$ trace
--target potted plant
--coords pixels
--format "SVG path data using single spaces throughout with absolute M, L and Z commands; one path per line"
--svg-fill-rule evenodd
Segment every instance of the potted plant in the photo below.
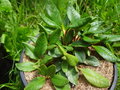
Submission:
M 25 90 L 48 90 L 46 89 L 52 90 L 56 89 L 57 90 L 85 90 L 89 89 L 94 90 L 106 90 L 110 87 L 111 90 L 112 90 L 113 87 L 111 88 L 112 81 L 116 82 L 116 77 L 114 73 L 114 72 L 113 63 L 114 63 L 120 60 L 114 55 L 113 50 L 110 44 L 119 40 L 119 35 L 109 35 L 105 33 L 111 28 L 106 27 L 104 23 L 104 22 L 100 20 L 96 17 L 92 17 L 88 15 L 84 14 L 81 16 L 77 10 L 78 9 L 77 5 L 72 2 L 69 2 L 63 7 L 68 9 L 63 9 L 57 6 L 57 3 L 54 2 L 50 0 L 47 0 L 44 11 L 46 12 L 40 14 L 40 16 L 43 21 L 43 22 L 39 24 L 40 28 L 40 35 L 36 38 L 31 38 L 32 42 L 28 43 L 24 43 L 25 47 L 25 52 L 22 53 L 21 62 L 23 63 L 18 63 L 17 62 L 16 67 L 20 70 L 25 72 L 21 72 L 21 75 L 24 75 L 23 79 L 28 79 L 26 80 L 28 84 L 25 88 Z M 77 9 L 74 8 L 76 7 Z M 89 86 L 88 84 L 89 81 Z M 83 89 L 86 88 L 88 89 Z

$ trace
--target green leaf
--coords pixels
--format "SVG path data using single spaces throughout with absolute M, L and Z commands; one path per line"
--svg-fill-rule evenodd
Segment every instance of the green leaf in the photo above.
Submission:
M 61 14 L 63 19 L 64 19 L 64 18 L 66 14 L 68 4 L 69 0 L 56 0 L 58 1 L 57 4 L 59 10 Z
M 100 55 L 106 60 L 112 62 L 116 62 L 118 58 L 111 52 L 106 48 L 102 46 L 93 46 L 94 49 L 95 47 L 95 49 L 98 53 Z
M 62 66 L 62 71 L 65 72 L 67 72 L 68 68 L 68 64 L 65 60 L 64 62 L 63 60 L 62 64 L 61 68 Z
M 107 39 L 106 40 L 105 42 L 113 42 L 120 41 L 120 35 L 100 35 L 99 37 Z
M 78 72 L 76 72 L 75 68 L 69 68 L 67 72 L 65 73 L 68 79 L 72 84 L 77 85 L 78 84 L 78 80 L 79 76 L 78 77 Z
M 0 12 L 4 11 L 7 12 L 11 12 L 12 10 L 12 6 L 9 0 L 0 0 Z
M 101 27 L 101 26 L 103 22 L 101 21 L 95 21 L 91 23 L 91 26 L 89 30 L 84 32 L 86 33 L 84 34 L 94 33 L 92 34 L 102 33 L 108 30 L 109 29 L 105 29 Z
M 21 63 L 16 63 L 16 67 L 20 70 L 25 72 L 29 72 L 34 70 L 38 68 L 39 67 L 35 64 L 37 63 L 29 62 L 25 62 Z
M 57 58 L 61 56 L 62 56 L 62 54 L 59 50 L 58 48 L 55 48 L 53 49 L 49 51 L 48 50 L 48 55 L 53 56 L 51 57 Z
M 73 51 L 75 49 L 73 47 L 69 46 L 62 46 L 68 51 Z
M 55 89 L 58 90 L 71 90 L 70 85 L 68 84 L 63 87 L 56 87 L 55 85 Z
M 120 47 L 120 42 L 115 42 L 117 43 L 113 43 L 112 47 Z
M 29 36 L 30 40 L 34 43 L 36 43 L 37 39 L 37 37 L 35 37 Z
M 39 71 L 40 75 L 42 75 L 46 76 L 46 74 L 48 69 L 46 65 L 41 65 Z
M 37 58 L 34 54 L 34 49 L 36 48 L 34 46 L 28 43 L 24 43 L 26 42 L 22 43 L 25 45 L 25 54 L 31 58 L 32 59 L 37 60 Z
M 70 20 L 72 25 L 79 26 L 78 23 L 79 25 L 80 18 L 80 14 L 76 11 L 72 5 L 69 5 L 67 11 L 67 15 L 69 19 Z
M 114 53 L 114 47 L 113 49 L 112 44 L 111 46 L 109 42 L 106 42 L 105 44 L 108 49 L 113 53 Z
M 40 88 L 42 88 L 45 83 L 45 77 L 37 77 L 35 78 L 26 86 L 24 90 L 40 90 Z
M 58 45 L 58 48 L 63 55 L 67 52 L 66 51 L 62 46 Z
M 51 80 L 54 85 L 60 87 L 62 87 L 69 83 L 69 81 L 63 76 L 57 74 L 56 76 L 55 74 Z
M 99 43 L 101 41 L 98 39 L 93 39 L 86 36 L 85 37 L 84 35 L 83 40 L 89 43 L 94 44 Z
M 52 61 L 53 58 L 51 57 L 53 56 L 45 55 L 43 59 L 41 60 L 41 64 L 46 64 Z
M 49 29 L 40 24 L 39 23 L 39 28 L 40 28 L 39 32 L 42 33 L 43 31 L 46 35 L 47 37 L 49 33 L 52 33 L 52 30 Z
M 71 90 L 71 88 L 69 84 L 65 85 L 62 89 L 63 90 Z
M 51 44 L 55 44 L 59 39 L 61 34 L 61 30 L 59 29 L 57 30 L 56 30 L 50 35 L 49 42 Z
M 86 18 L 81 18 L 78 23 L 79 24 L 74 24 L 67 26 L 71 28 L 72 28 L 85 26 L 87 24 L 91 21 L 91 18 L 89 17 L 84 17 Z
M 54 50 L 54 54 L 58 57 L 62 56 L 62 53 L 58 50 L 60 49 L 56 48 Z
M 1 43 L 3 43 L 4 45 L 7 35 L 8 34 L 2 34 L 1 39 L 0 37 L 1 41 L 0 39 Z
M 99 66 L 100 64 L 98 59 L 94 56 L 88 56 L 84 61 L 83 63 L 87 65 L 95 66 Z
M 66 53 L 65 49 L 61 46 L 58 45 L 59 49 L 61 52 L 66 58 L 66 59 L 70 66 L 76 66 L 78 63 L 78 58 L 76 56 Z
M 120 35 L 112 35 L 108 37 L 107 36 L 108 40 L 106 41 L 113 42 L 120 41 Z
M 49 50 L 51 50 L 55 48 L 57 46 L 53 44 L 54 45 L 50 45 L 46 48 Z
M 50 65 L 52 66 L 49 66 L 47 71 L 46 74 L 48 76 L 53 77 L 56 71 L 56 66 L 54 65 Z
M 91 45 L 83 41 L 76 41 L 72 43 L 68 46 L 77 47 L 87 47 Z
M 59 61 L 55 62 L 56 70 L 56 72 L 59 72 L 61 69 L 61 63 L 62 62 Z
M 46 11 L 51 20 L 54 21 L 57 25 L 61 26 L 62 24 L 62 22 L 61 18 L 60 13 L 56 6 L 52 1 L 53 0 L 48 0 L 46 6 Z
M 80 69 L 85 77 L 88 81 L 88 82 L 97 87 L 101 88 L 105 88 L 110 86 L 110 81 L 108 79 L 94 71 L 90 69 L 86 68 L 81 68 L 83 69 Z
M 77 65 L 79 60 L 78 59 L 76 56 L 66 53 L 63 55 L 67 58 L 66 59 L 70 66 L 74 66 L 73 67 Z
M 45 33 L 41 33 L 36 42 L 35 48 L 34 52 L 37 57 L 40 57 L 41 56 L 46 52 L 47 48 L 47 39 Z
M 50 27 L 59 28 L 59 26 L 53 21 L 47 17 L 43 14 L 40 15 L 44 22 L 50 26 Z
M 75 51 L 75 55 L 78 59 L 80 63 L 83 63 L 86 58 L 86 56 L 85 51 L 81 50 L 79 51 Z

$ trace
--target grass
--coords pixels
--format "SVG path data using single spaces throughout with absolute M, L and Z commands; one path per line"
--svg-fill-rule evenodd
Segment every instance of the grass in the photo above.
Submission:
M 11 4 L 7 9 L 3 9 L 3 11 L 0 7 L 0 29 L 1 43 L 3 43 L 5 48 L 6 48 L 6 51 L 9 52 L 9 58 L 11 58 L 16 61 L 14 63 L 19 60 L 20 54 L 22 50 L 24 47 L 22 44 L 22 42 L 26 42 L 28 41 L 30 36 L 35 36 L 38 32 L 39 31 L 38 24 L 40 21 L 39 13 L 41 13 L 41 7 L 44 7 L 39 3 L 44 3 L 44 0 L 10 0 Z M 90 16 L 94 16 L 101 20 L 105 22 L 107 27 L 111 27 L 111 29 L 107 32 L 106 32 L 107 34 L 111 33 L 116 34 L 120 34 L 120 0 L 77 0 L 77 2 L 76 9 L 77 9 L 77 6 L 81 8 L 78 11 L 83 15 L 89 14 Z M 11 69 L 10 76 L 13 75 L 11 76 L 15 75 L 16 77 L 16 79 L 12 80 L 10 78 L 10 83 L 0 85 L 0 87 L 6 87 L 10 88 L 17 87 L 21 84 L 20 83 L 16 84 L 15 83 L 19 81 L 18 71 L 17 71 L 15 67 Z M 119 50 L 120 52 L 120 47 L 116 47 L 118 48 L 114 48 L 115 54 L 119 57 L 120 57 Z M 120 76 L 119 77 L 117 85 L 116 90 L 119 90 L 120 86 Z M 117 63 L 118 67 L 118 71 L 119 75 L 120 75 L 120 63 Z M 0 2 L 1 4 L 1 1 L 4 1 L 4 0 L 0 0 Z M 6 2 L 8 0 L 5 0 Z M 7 11 L 8 9 L 10 11 Z M 76 1 L 76 0 L 72 0 L 75 1 Z M 12 9 L 12 13 L 11 11 Z M 17 90 L 19 90 L 18 88 Z

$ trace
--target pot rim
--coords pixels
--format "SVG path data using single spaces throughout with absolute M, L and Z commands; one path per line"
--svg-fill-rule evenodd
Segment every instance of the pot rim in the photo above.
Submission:
M 113 76 L 114 74 L 112 82 L 109 88 L 107 89 L 110 90 L 114 90 L 116 86 L 117 82 L 118 75 L 117 64 L 115 63 L 113 63 L 113 69 L 114 67 Z M 20 74 L 21 80 L 24 86 L 28 86 L 26 85 L 28 84 L 25 78 L 24 72 L 20 71 Z M 23 61 L 23 58 L 25 51 L 26 50 L 23 50 L 21 55 L 20 58 L 20 63 L 24 62 Z

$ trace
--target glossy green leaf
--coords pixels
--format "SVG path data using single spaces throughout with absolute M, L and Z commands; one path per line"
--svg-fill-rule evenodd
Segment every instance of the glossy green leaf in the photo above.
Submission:
M 67 15 L 69 19 L 70 20 L 72 25 L 79 26 L 78 24 L 79 24 L 80 19 L 80 15 L 75 9 L 72 5 L 69 5 L 67 11 Z
M 33 37 L 29 36 L 30 40 L 34 43 L 36 43 L 37 39 L 37 37 Z
M 62 46 L 58 45 L 58 48 L 63 55 L 67 52 L 66 51 Z
M 25 72 L 29 72 L 34 70 L 38 68 L 39 67 L 35 64 L 37 63 L 29 62 L 25 62 L 21 63 L 16 63 L 16 67 L 20 70 Z
M 78 79 L 79 77 L 78 72 L 76 72 L 75 68 L 69 68 L 67 72 L 65 73 L 68 79 L 72 84 L 77 85 L 78 83 Z
M 55 48 L 51 50 L 48 52 L 48 55 L 53 56 L 51 57 L 57 58 L 61 56 L 62 56 L 62 54 L 59 50 L 58 48 Z
M 56 30 L 50 35 L 49 42 L 51 44 L 55 44 L 59 39 L 61 34 L 61 30 L 59 29 L 57 30 Z
M 62 46 L 68 51 L 73 51 L 75 49 L 73 47 L 69 46 Z
M 59 10 L 61 15 L 62 15 L 63 20 L 66 14 L 68 4 L 69 0 L 55 0 L 58 1 L 57 4 Z
M 45 77 L 37 77 L 33 79 L 24 89 L 25 90 L 40 90 L 40 88 L 42 88 L 45 83 Z
M 69 83 L 69 82 L 64 76 L 58 75 L 54 75 L 52 79 L 51 80 L 53 84 L 54 85 L 60 87 L 62 87 Z
M 81 68 L 83 69 L 80 69 L 83 74 L 90 84 L 91 84 L 97 87 L 101 88 L 105 88 L 110 86 L 110 81 L 108 79 L 94 71 L 90 69 L 86 68 Z
M 113 42 L 120 41 L 120 35 L 100 35 L 99 37 L 107 39 L 106 40 L 106 42 Z
M 83 41 L 76 41 L 72 43 L 71 42 L 70 46 L 75 47 L 87 47 L 91 45 Z
M 108 38 L 107 41 L 112 42 L 120 41 L 120 35 L 112 35 L 110 36 L 106 38 Z
M 78 63 L 78 58 L 76 56 L 66 53 L 63 55 L 67 58 L 66 59 L 70 66 L 76 66 Z
M 72 28 L 85 26 L 87 24 L 91 21 L 91 18 L 89 17 L 84 17 L 86 18 L 81 18 L 77 24 L 73 24 L 68 26 L 68 27 Z
M 55 62 L 56 70 L 56 72 L 59 72 L 61 69 L 61 63 L 62 62 L 59 61 Z
M 59 26 L 53 21 L 49 18 L 47 17 L 43 14 L 40 15 L 44 22 L 50 26 L 51 27 L 59 28 Z
M 39 71 L 40 75 L 44 75 L 45 76 L 47 72 L 47 66 L 45 65 L 41 65 Z
M 75 55 L 78 59 L 80 63 L 83 63 L 86 58 L 86 56 L 85 51 L 81 50 L 79 51 L 75 51 Z
M 47 39 L 45 33 L 41 33 L 36 42 L 35 48 L 34 52 L 37 57 L 40 57 L 41 56 L 46 52 L 47 48 Z
M 62 54 L 57 47 L 56 49 L 55 47 L 54 52 L 56 56 L 62 56 Z
M 84 32 L 87 34 L 90 33 L 94 33 L 94 34 L 98 33 L 102 33 L 108 30 L 107 28 L 105 29 L 102 27 L 101 26 L 103 22 L 101 21 L 95 21 L 91 23 L 91 26 L 89 30 Z
M 62 89 L 63 90 L 71 90 L 71 88 L 69 84 L 65 85 Z
M 68 64 L 65 60 L 64 62 L 63 60 L 62 64 L 61 68 L 62 66 L 62 71 L 65 72 L 67 72 L 68 68 Z
M 41 60 L 41 64 L 46 64 L 52 61 L 53 57 L 48 55 L 45 55 L 43 59 Z
M 98 53 L 100 55 L 106 60 L 112 62 L 116 62 L 117 61 L 117 57 L 111 52 L 106 48 L 102 46 L 93 46 L 94 49 L 95 47 L 95 49 Z
M 36 48 L 32 45 L 28 43 L 24 43 L 26 42 L 22 43 L 25 45 L 25 54 L 31 58 L 32 59 L 37 60 L 37 58 L 34 53 L 34 50 Z
M 85 37 L 84 35 L 83 40 L 89 43 L 94 44 L 99 43 L 101 41 L 98 39 L 93 39 L 86 36 Z
M 53 77 L 56 71 L 56 66 L 54 65 L 52 65 L 48 67 L 46 74 L 48 76 Z
M 11 12 L 12 10 L 12 6 L 9 0 L 0 0 L 0 12 L 4 11 L 7 12 Z
M 53 44 L 54 45 L 50 45 L 46 48 L 49 50 L 51 50 L 55 48 L 57 46 Z
M 99 60 L 94 56 L 88 56 L 83 62 L 84 64 L 94 66 L 99 66 L 100 64 Z
M 76 66 L 78 63 L 78 58 L 76 56 L 66 53 L 65 49 L 61 46 L 58 45 L 59 49 L 61 52 L 66 58 L 66 59 L 70 66 Z
M 63 87 L 56 87 L 55 85 L 55 89 L 58 90 L 71 90 L 71 88 L 69 84 L 68 84 Z
M 48 0 L 46 6 L 46 11 L 51 20 L 55 22 L 56 24 L 57 22 L 57 25 L 60 25 L 58 26 L 62 25 L 62 22 L 59 10 L 58 9 L 54 3 L 53 4 L 52 0 Z

